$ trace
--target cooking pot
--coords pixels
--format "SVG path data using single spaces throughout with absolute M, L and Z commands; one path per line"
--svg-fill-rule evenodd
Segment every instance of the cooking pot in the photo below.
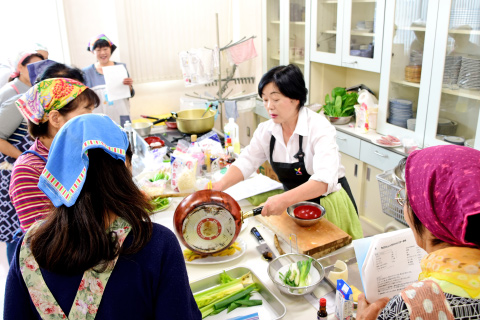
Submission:
M 205 113 L 205 110 L 206 109 L 190 109 L 177 112 L 178 113 L 172 112 L 173 116 L 176 118 L 178 130 L 184 133 L 193 134 L 197 134 L 204 133 L 209 131 L 213 128 L 215 120 L 216 111 L 209 110 Z M 202 117 L 202 116 L 204 113 L 206 114 Z
M 174 215 L 174 229 L 178 237 L 185 246 L 191 250 L 203 254 L 212 254 L 223 250 L 232 244 L 236 239 L 240 231 L 244 219 L 260 214 L 264 207 L 258 207 L 245 213 L 242 213 L 239 205 L 231 196 L 221 191 L 207 190 L 200 190 L 188 196 L 182 200 L 176 209 Z

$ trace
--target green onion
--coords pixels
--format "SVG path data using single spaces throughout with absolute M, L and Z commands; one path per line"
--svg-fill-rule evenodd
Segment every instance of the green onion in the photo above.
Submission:
M 252 284 L 248 286 L 243 290 L 234 294 L 232 294 L 221 301 L 218 302 L 214 304 L 214 308 L 217 309 L 221 308 L 228 305 L 237 300 L 244 297 L 249 294 L 256 288 L 256 284 Z

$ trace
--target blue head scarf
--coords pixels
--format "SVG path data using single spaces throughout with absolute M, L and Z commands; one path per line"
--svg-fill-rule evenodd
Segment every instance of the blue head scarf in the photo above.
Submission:
M 32 86 L 35 85 L 37 78 L 41 76 L 46 69 L 50 66 L 57 63 L 56 61 L 50 60 L 46 59 L 48 60 L 44 60 L 33 63 L 28 64 L 27 67 L 29 74 L 30 81 Z
M 74 204 L 80 193 L 85 181 L 89 165 L 88 150 L 94 148 L 101 148 L 114 158 L 124 161 L 129 142 L 126 133 L 112 120 L 108 116 L 99 114 L 87 114 L 75 117 L 68 121 L 59 131 L 56 135 L 51 145 L 47 164 L 40 177 L 38 185 L 39 189 L 45 193 L 56 207 L 63 205 L 69 207 Z

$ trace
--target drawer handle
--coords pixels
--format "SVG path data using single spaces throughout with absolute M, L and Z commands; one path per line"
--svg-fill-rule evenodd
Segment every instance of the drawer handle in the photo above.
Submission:
M 337 139 L 343 141 L 347 141 L 347 139 L 345 138 L 341 138 L 337 137 Z
M 385 155 L 384 155 L 376 151 L 374 151 L 375 154 L 384 158 L 387 158 L 389 156 Z

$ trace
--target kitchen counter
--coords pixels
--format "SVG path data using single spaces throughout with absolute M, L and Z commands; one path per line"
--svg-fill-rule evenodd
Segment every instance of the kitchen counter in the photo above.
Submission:
M 272 232 L 254 218 L 250 218 L 244 221 L 248 226 L 242 230 L 238 237 L 246 242 L 246 252 L 240 257 L 232 261 L 218 264 L 208 264 L 204 265 L 196 264 L 186 264 L 189 277 L 189 281 L 192 282 L 237 266 L 243 266 L 249 268 L 255 273 L 271 292 L 285 304 L 287 310 L 285 316 L 281 319 L 315 319 L 317 310 L 303 297 L 298 297 L 288 296 L 281 293 L 270 279 L 267 273 L 268 262 L 263 259 L 257 250 L 258 242 L 250 232 L 251 227 L 256 227 L 264 238 L 266 242 L 278 257 L 278 253 L 274 245 Z M 175 209 L 183 198 L 172 198 L 172 204 L 167 210 L 151 215 L 152 221 L 163 225 L 173 230 L 173 216 Z M 242 200 L 238 202 L 244 212 L 254 208 L 247 200 Z M 291 252 L 287 245 L 281 244 L 285 252 Z M 322 286 L 328 286 L 323 280 Z

